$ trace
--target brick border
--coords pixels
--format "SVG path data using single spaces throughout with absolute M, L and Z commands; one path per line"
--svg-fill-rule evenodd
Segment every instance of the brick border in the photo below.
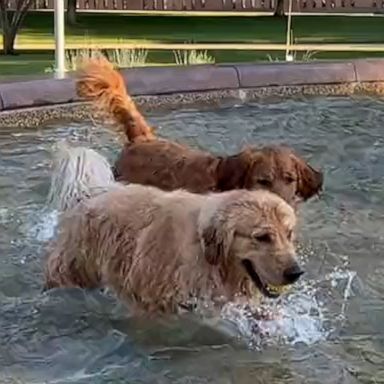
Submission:
M 121 70 L 125 79 L 130 92 L 134 96 L 155 96 L 215 91 L 251 89 L 262 87 L 307 86 L 311 85 L 324 86 L 331 84 L 384 83 L 384 59 L 322 62 L 254 64 L 200 65 L 185 67 L 178 66 L 133 68 Z M 75 90 L 75 81 L 72 77 L 63 80 L 45 79 L 5 83 L 0 83 L 0 112 L 8 112 L 31 108 L 68 104 L 83 101 L 77 97 Z

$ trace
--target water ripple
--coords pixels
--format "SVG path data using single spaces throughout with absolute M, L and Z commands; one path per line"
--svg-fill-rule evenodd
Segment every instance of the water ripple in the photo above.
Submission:
M 306 278 L 278 302 L 265 301 L 262 305 L 275 315 L 269 320 L 252 318 L 244 307 L 229 306 L 214 323 L 205 322 L 195 316 L 176 319 L 140 319 L 130 316 L 128 309 L 108 294 L 76 290 L 54 290 L 45 295 L 41 293 L 42 269 L 45 244 L 54 234 L 57 216 L 43 206 L 49 185 L 50 148 L 57 140 L 68 137 L 95 148 L 113 161 L 119 150 L 118 140 L 105 129 L 84 124 L 56 124 L 37 131 L 2 127 L 0 134 L 0 244 L 2 251 L 0 262 L 0 382 L 9 383 L 180 383 L 323 383 L 384 383 L 384 300 L 383 265 L 384 235 L 383 183 L 384 179 L 384 100 L 369 98 L 318 98 L 283 100 L 226 106 L 219 109 L 187 109 L 152 113 L 148 118 L 158 129 L 159 135 L 186 142 L 190 145 L 217 153 L 233 153 L 249 143 L 284 143 L 292 146 L 315 165 L 325 170 L 325 194 L 302 207 L 300 214 L 300 254 L 307 270 Z

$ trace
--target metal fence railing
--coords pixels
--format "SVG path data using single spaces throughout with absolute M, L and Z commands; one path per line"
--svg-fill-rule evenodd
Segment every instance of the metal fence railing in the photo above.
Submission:
M 275 7 L 276 0 L 77 0 L 77 7 L 79 10 L 100 11 L 162 11 L 209 11 L 268 12 L 272 12 Z M 292 12 L 309 13 L 324 12 L 335 13 L 339 12 L 346 13 L 356 12 L 363 13 L 381 12 L 384 11 L 384 0 L 293 0 Z M 33 0 L 32 9 L 39 10 L 50 10 L 54 8 L 54 0 Z M 14 6 L 15 0 L 8 0 L 10 6 Z M 288 6 L 288 1 L 286 1 L 286 9 Z

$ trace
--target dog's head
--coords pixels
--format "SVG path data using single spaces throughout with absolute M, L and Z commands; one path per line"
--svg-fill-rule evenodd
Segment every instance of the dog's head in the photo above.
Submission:
M 239 188 L 252 189 L 265 189 L 276 193 L 293 206 L 299 201 L 305 201 L 321 191 L 323 183 L 323 174 L 313 168 L 303 159 L 298 156 L 292 149 L 281 146 L 275 146 L 258 149 L 254 148 L 248 148 L 237 155 L 223 159 L 219 169 L 219 190 L 229 190 Z
M 200 228 L 205 257 L 208 263 L 219 268 L 222 275 L 232 280 L 251 280 L 256 287 L 267 297 L 278 297 L 285 286 L 292 284 L 304 273 L 297 262 L 294 244 L 294 233 L 296 222 L 296 218 L 293 208 L 278 196 L 267 191 L 238 191 L 231 193 L 231 197 L 210 212 L 202 213 L 205 218 L 200 223 Z

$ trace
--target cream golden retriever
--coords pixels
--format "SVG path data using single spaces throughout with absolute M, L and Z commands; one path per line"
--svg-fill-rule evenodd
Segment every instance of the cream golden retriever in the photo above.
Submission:
M 45 272 L 45 290 L 56 287 L 111 288 L 122 299 L 135 308 L 148 313 L 176 313 L 182 308 L 188 308 L 195 299 L 208 299 L 217 304 L 230 301 L 238 297 L 249 299 L 258 291 L 268 297 L 274 298 L 280 295 L 282 288 L 296 282 L 303 273 L 297 261 L 293 242 L 296 220 L 294 209 L 278 196 L 268 191 L 235 190 L 219 193 L 195 194 L 182 190 L 167 192 L 154 187 L 135 184 L 123 185 L 114 182 L 107 161 L 93 150 L 84 148 L 61 147 L 56 153 L 55 168 L 50 197 L 58 196 L 59 206 L 65 211 L 61 214 L 57 236 L 50 245 Z

